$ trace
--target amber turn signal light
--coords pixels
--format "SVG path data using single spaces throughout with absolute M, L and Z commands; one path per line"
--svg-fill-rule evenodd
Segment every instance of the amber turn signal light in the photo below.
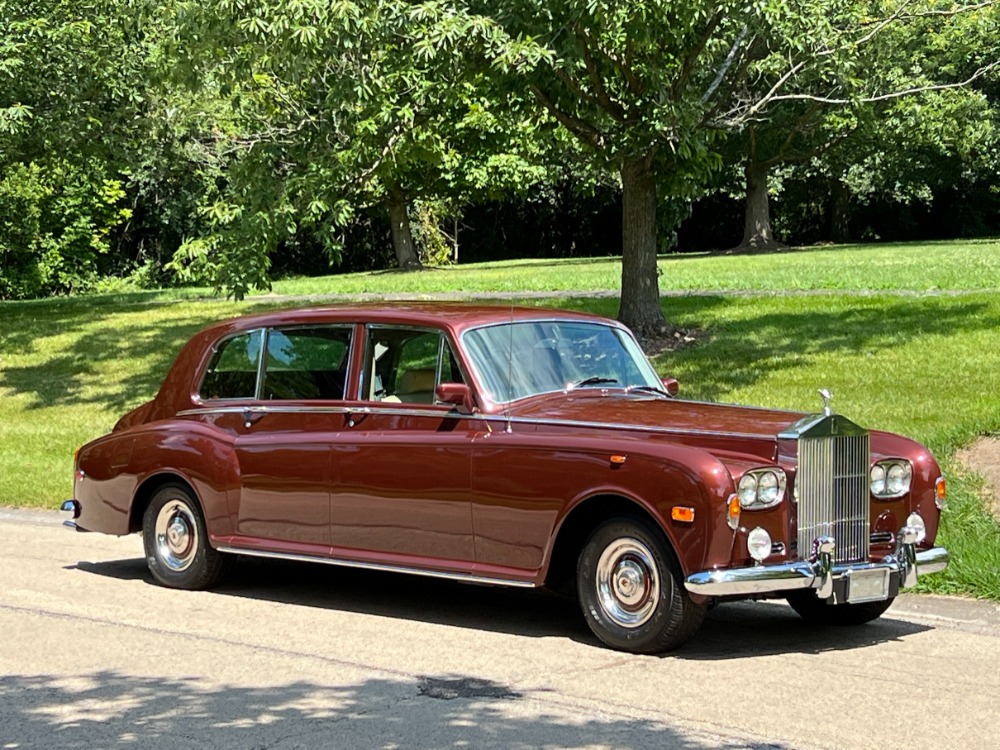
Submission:
M 695 509 L 691 507 L 681 506 L 674 506 L 671 511 L 671 516 L 674 521 L 689 523 L 693 523 L 695 515 Z
M 730 528 L 734 530 L 738 527 L 741 508 L 740 502 L 738 494 L 735 493 L 729 496 L 727 511 L 727 521 Z
M 947 485 L 945 477 L 939 477 L 936 483 L 936 488 L 935 503 L 938 509 L 943 509 L 946 503 L 947 495 Z
M 627 456 L 623 455 L 611 455 L 610 460 L 611 464 L 616 465 L 621 465 L 626 462 Z

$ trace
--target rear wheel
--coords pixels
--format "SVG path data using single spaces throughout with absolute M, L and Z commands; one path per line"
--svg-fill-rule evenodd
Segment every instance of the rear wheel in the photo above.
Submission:
M 787 601 L 802 618 L 811 624 L 838 626 L 855 626 L 867 623 L 880 617 L 892 604 L 894 597 L 881 601 L 858 603 L 827 604 L 826 600 L 817 598 L 811 591 L 802 591 L 788 596 Z
M 168 484 L 157 490 L 143 516 L 143 539 L 148 568 L 156 581 L 166 587 L 186 589 L 204 589 L 216 584 L 231 567 L 232 557 L 214 550 L 208 543 L 208 536 L 204 519 L 198 504 L 188 489 L 178 484 Z
M 604 522 L 594 530 L 580 554 L 577 570 L 577 587 L 580 604 L 589 627 L 602 642 L 616 649 L 637 653 L 654 653 L 675 648 L 690 638 L 700 625 L 705 611 L 704 606 L 694 604 L 684 588 L 680 568 L 660 531 L 640 519 L 618 518 Z

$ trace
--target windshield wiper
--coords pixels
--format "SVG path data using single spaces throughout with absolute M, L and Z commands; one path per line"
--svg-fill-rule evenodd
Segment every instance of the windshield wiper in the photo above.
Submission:
M 610 384 L 618 383 L 618 379 L 606 377 L 594 376 L 583 379 L 568 386 L 566 390 L 572 390 L 577 388 L 595 385 Z
M 632 385 L 625 388 L 626 393 L 636 392 L 634 391 L 653 394 L 661 396 L 665 398 L 673 398 L 669 393 L 661 388 L 649 385 Z

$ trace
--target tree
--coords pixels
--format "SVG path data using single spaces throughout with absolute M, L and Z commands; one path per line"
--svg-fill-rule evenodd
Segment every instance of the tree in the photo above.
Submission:
M 783 72 L 765 66 L 744 84 L 742 96 L 755 112 L 749 122 L 738 118 L 731 151 L 741 154 L 745 210 L 744 237 L 738 249 L 759 250 L 779 246 L 771 227 L 768 192 L 770 176 L 777 167 L 822 163 L 840 165 L 838 173 L 829 175 L 834 212 L 832 228 L 842 239 L 847 235 L 842 212 L 849 193 L 846 172 L 862 162 L 870 183 L 875 175 L 892 173 L 892 163 L 904 163 L 917 152 L 950 154 L 969 149 L 987 133 L 982 124 L 989 115 L 985 100 L 970 87 L 997 67 L 996 47 L 988 42 L 997 38 L 996 12 L 991 3 L 947 6 L 905 2 L 883 9 L 880 16 L 861 12 L 846 13 L 839 23 L 843 29 L 841 45 L 851 50 L 852 64 L 819 71 L 822 75 L 803 73 L 778 97 L 770 94 Z M 878 152 L 883 156 L 879 164 L 867 157 Z M 980 39 L 981 45 L 970 44 L 970 37 Z
M 117 235 L 132 217 L 137 198 L 132 186 L 138 154 L 149 150 L 151 125 L 147 97 L 147 84 L 157 41 L 159 4 L 133 0 L 29 0 L 0 0 L 0 259 L 0 298 L 37 296 L 89 288 L 104 269 L 122 266 Z
M 444 5 L 415 6 L 401 0 L 366 4 L 252 0 L 183 5 L 178 24 L 179 48 L 187 65 L 182 77 L 203 91 L 217 91 L 231 104 L 232 121 L 213 130 L 211 137 L 229 161 L 226 186 L 206 209 L 215 222 L 213 236 L 186 245 L 177 265 L 209 268 L 216 282 L 240 297 L 250 288 L 268 286 L 268 255 L 299 231 L 310 231 L 322 238 L 332 258 L 339 256 L 338 232 L 362 206 L 381 204 L 389 218 L 398 266 L 419 267 L 409 222 L 409 207 L 413 200 L 446 198 L 453 202 L 513 187 L 522 188 L 546 176 L 545 167 L 531 160 L 534 126 L 509 117 L 489 94 L 490 81 L 465 68 L 458 48 L 491 33 L 488 22 L 447 12 Z

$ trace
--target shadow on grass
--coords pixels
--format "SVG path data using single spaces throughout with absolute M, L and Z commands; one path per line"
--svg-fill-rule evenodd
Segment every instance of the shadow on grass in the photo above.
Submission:
M 872 357 L 872 366 L 876 368 L 880 353 L 931 336 L 948 336 L 994 330 L 996 321 L 989 315 L 982 314 L 989 309 L 987 303 L 934 299 L 904 299 L 866 298 L 852 301 L 850 307 L 822 306 L 813 301 L 788 300 L 788 311 L 774 311 L 774 304 L 762 304 L 760 313 L 754 313 L 752 306 L 737 319 L 730 319 L 703 332 L 697 345 L 653 358 L 658 370 L 673 375 L 683 374 L 682 384 L 689 379 L 698 399 L 717 400 L 738 389 L 753 385 L 764 377 L 808 367 L 815 358 L 839 354 L 852 357 Z M 713 305 L 708 298 L 685 298 L 663 302 L 668 320 L 696 319 L 714 306 L 735 304 L 732 300 L 721 298 Z M 914 367 L 924 367 L 928 362 L 914 362 Z
M 776 312 L 774 303 L 760 304 L 760 313 L 741 311 L 741 316 L 707 332 L 697 345 L 655 358 L 659 370 L 689 379 L 698 398 L 714 401 L 735 389 L 753 384 L 764 375 L 803 367 L 815 356 L 842 353 L 846 355 L 871 354 L 929 335 L 946 335 L 993 328 L 985 303 L 934 299 L 865 298 L 851 301 L 851 307 L 836 309 L 798 300 L 789 301 L 786 311 Z M 119 412 L 153 396 L 178 351 L 192 334 L 215 318 L 192 307 L 189 315 L 156 323 L 129 315 L 163 307 L 157 303 L 95 306 L 83 298 L 40 306 L 11 306 L 0 311 L 0 353 L 30 353 L 39 341 L 58 334 L 69 334 L 72 342 L 29 365 L 5 366 L 0 372 L 0 387 L 30 396 L 29 408 L 93 403 Z M 746 302 L 715 296 L 664 299 L 663 305 L 668 321 L 711 319 L 713 309 Z M 614 317 L 618 311 L 617 298 L 569 298 L 537 301 Z M 133 372 L 113 387 L 84 389 L 125 364 Z M 255 303 L 240 310 L 245 313 L 282 306 L 274 303 Z
M 29 397 L 28 408 L 94 404 L 119 412 L 153 397 L 175 357 L 191 335 L 216 319 L 210 314 L 199 314 L 198 307 L 189 307 L 190 314 L 152 322 L 142 313 L 169 308 L 162 302 L 139 302 L 115 303 L 106 299 L 101 305 L 93 298 L 76 298 L 43 304 L 10 306 L 0 310 L 0 352 L 7 361 L 0 373 L 0 387 Z M 10 356 L 25 355 L 39 359 L 34 364 L 9 365 Z M 132 374 L 109 385 L 108 374 L 124 368 Z M 55 337 L 69 337 L 69 346 L 58 346 L 46 340 Z M 272 307 L 265 305 L 246 305 L 245 314 Z
M 230 579 L 213 591 L 218 595 L 282 603 L 287 605 L 366 614 L 382 618 L 424 622 L 533 638 L 558 637 L 600 648 L 598 640 L 588 631 L 576 600 L 544 590 L 527 590 L 470 585 L 450 581 L 383 572 L 341 569 L 306 563 L 241 558 Z M 809 625 L 783 603 L 727 603 L 710 611 L 700 630 L 686 645 L 661 657 L 691 660 L 724 660 L 787 653 L 812 654 L 869 647 L 930 629 L 924 626 L 892 619 L 890 614 L 870 624 L 852 628 L 819 628 Z M 142 580 L 154 585 L 142 558 L 95 563 L 79 562 L 77 570 L 117 579 Z

